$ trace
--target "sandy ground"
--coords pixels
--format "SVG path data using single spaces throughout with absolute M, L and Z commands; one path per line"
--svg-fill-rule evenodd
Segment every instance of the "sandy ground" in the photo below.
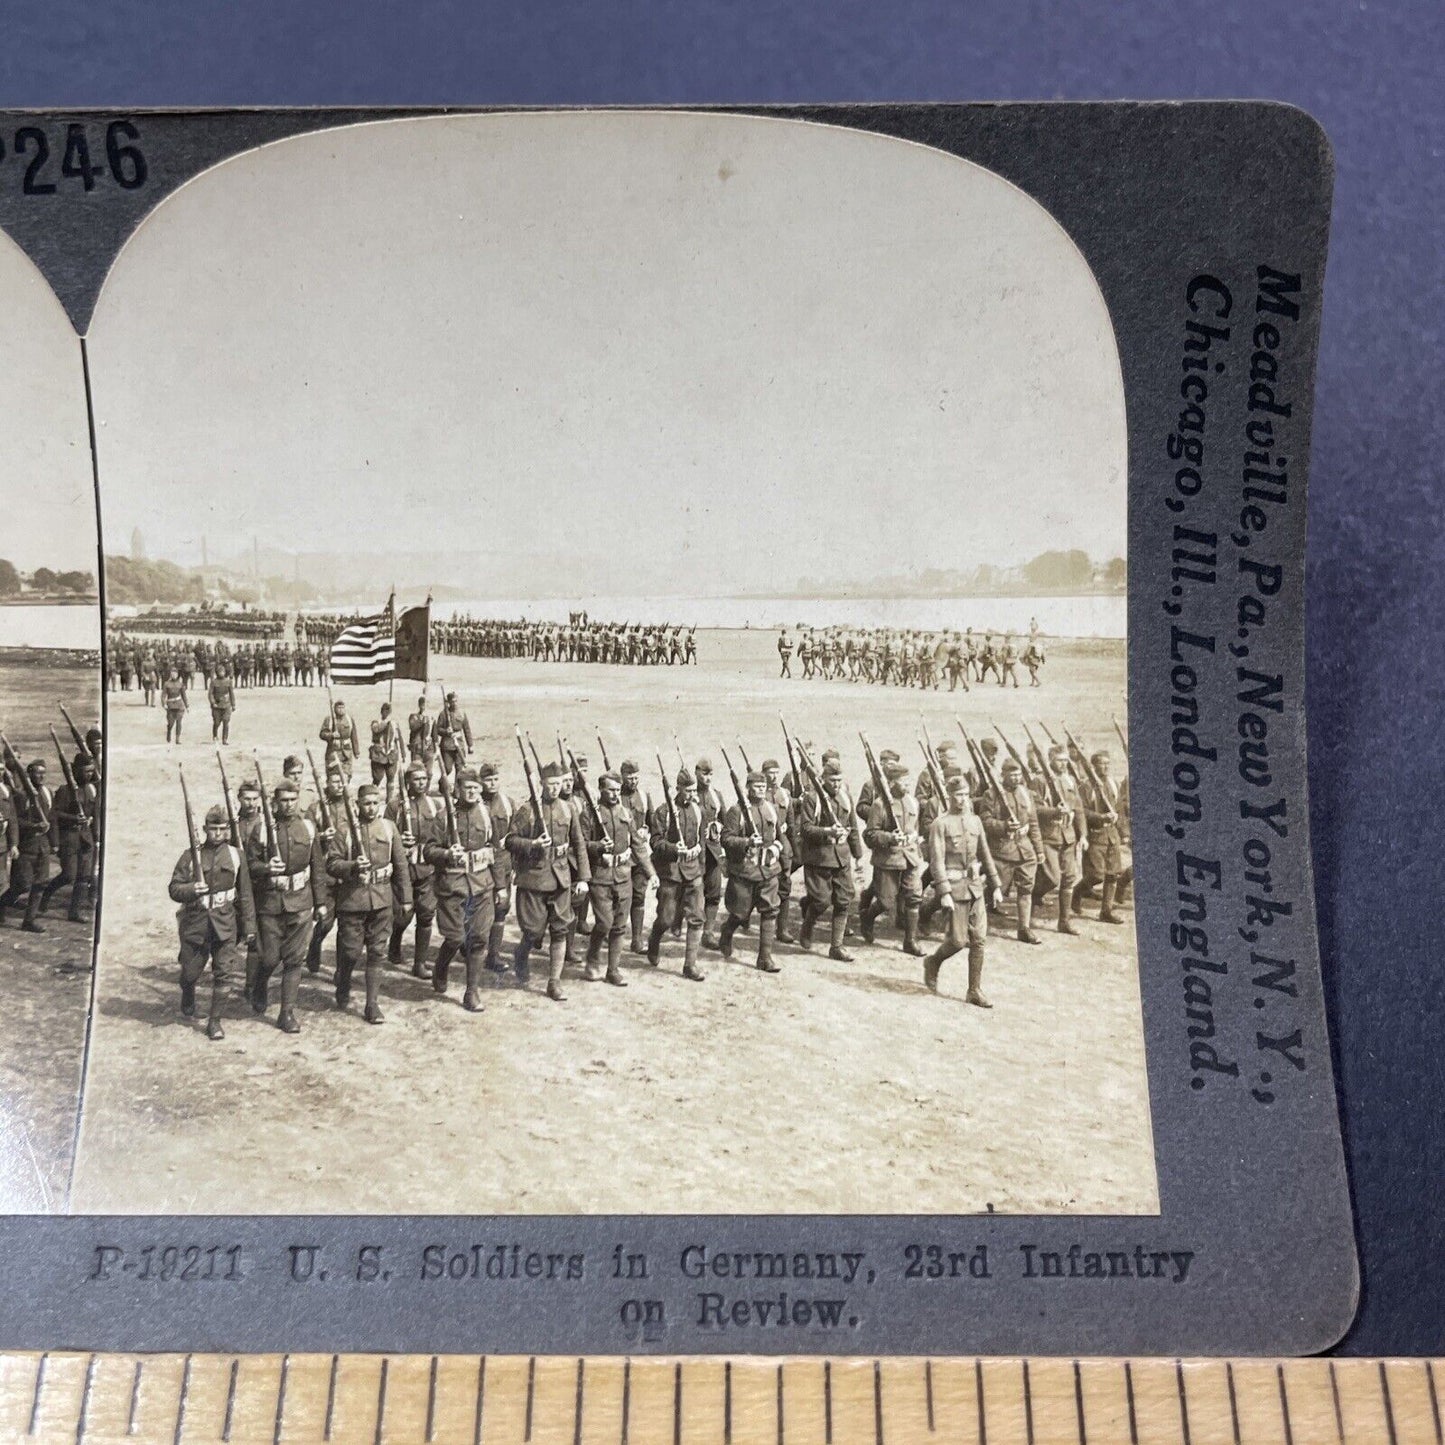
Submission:
M 782 947 L 780 976 L 763 976 L 746 964 L 757 935 L 741 936 L 734 963 L 704 953 L 705 984 L 682 980 L 679 943 L 666 948 L 659 971 L 628 955 L 626 991 L 571 978 L 561 1007 L 532 988 L 489 987 L 480 1016 L 394 969 L 385 980 L 386 1025 L 376 1029 L 332 1006 L 330 944 L 320 978 L 304 977 L 300 1036 L 290 1038 L 235 1006 L 225 1042 L 213 1044 L 177 1011 L 174 914 L 164 889 L 185 837 L 174 764 L 183 757 L 208 802 L 216 791 L 208 728 L 198 713 L 180 749 L 166 747 L 161 714 L 113 694 L 110 764 L 111 833 L 92 1053 L 72 1202 L 79 1212 L 1054 1212 L 1155 1212 L 1157 1203 L 1133 931 L 1084 921 L 1078 940 L 1047 933 L 1042 948 L 993 939 L 986 981 L 992 1012 L 965 1006 L 963 962 L 948 965 L 936 998 L 888 930 L 847 965 Z M 920 704 L 936 740 L 964 723 L 1065 718 L 1090 744 L 1111 741 L 1110 712 L 1122 712 L 1123 644 L 1055 645 L 1042 690 L 978 688 L 970 695 L 779 679 L 769 634 L 699 633 L 703 664 L 689 671 L 435 658 L 433 672 L 461 692 L 484 756 L 500 758 L 512 797 L 524 787 L 510 729 L 521 720 L 544 748 L 558 729 L 595 758 L 600 730 L 613 763 L 637 755 L 653 792 L 656 749 L 675 770 L 674 729 L 691 759 L 740 738 L 755 762 L 781 753 L 780 708 L 801 737 L 842 747 L 855 790 L 865 773 L 856 731 L 915 755 Z M 234 784 L 257 748 L 270 777 L 284 754 L 315 738 L 326 706 L 319 689 L 242 692 L 228 762 Z M 380 688 L 346 693 L 364 725 L 386 693 Z M 397 684 L 397 713 L 413 706 L 417 686 Z
M 60 893 L 42 921 L 47 931 L 40 936 L 19 931 L 20 914 L 13 910 L 0 934 L 0 969 L 6 1005 L 0 1012 L 0 1213 L 48 1211 L 62 1207 L 71 1169 L 91 979 L 92 923 L 72 924 L 65 917 L 69 895 Z M 99 670 L 67 661 L 61 653 L 24 661 L 17 651 L 0 655 L 0 727 L 23 758 L 44 757 L 52 786 L 60 785 L 59 766 L 46 727 L 53 721 L 64 743 L 69 738 L 55 701 L 63 699 L 79 726 L 85 728 L 99 713 Z

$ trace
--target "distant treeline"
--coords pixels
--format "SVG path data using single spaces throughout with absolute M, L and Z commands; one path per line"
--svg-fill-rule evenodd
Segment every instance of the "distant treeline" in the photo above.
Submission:
M 1127 561 L 1121 556 L 1098 563 L 1083 549 L 1049 550 L 1018 566 L 1003 567 L 985 563 L 971 568 L 929 568 L 919 572 L 880 578 L 845 589 L 851 597 L 914 597 L 1055 594 L 1075 595 L 1093 592 L 1123 592 L 1127 585 Z M 804 577 L 793 596 L 834 596 L 836 584 Z
M 268 576 L 261 585 L 212 569 L 187 568 L 165 560 L 138 559 L 114 554 L 105 558 L 107 597 L 109 603 L 140 605 L 160 604 L 173 605 L 199 604 L 207 599 L 252 605 L 264 598 L 268 605 L 296 606 L 317 600 L 317 589 L 304 580 Z
M 91 571 L 69 570 L 54 570 L 43 566 L 28 574 L 20 572 L 9 560 L 0 557 L 0 598 L 13 598 L 28 594 L 55 597 L 82 597 L 96 595 L 95 575 Z

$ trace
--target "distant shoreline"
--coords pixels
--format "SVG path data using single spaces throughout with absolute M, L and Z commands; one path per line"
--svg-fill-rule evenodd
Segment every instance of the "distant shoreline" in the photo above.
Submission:
M 95 607 L 99 605 L 99 594 L 81 595 L 65 594 L 63 595 L 49 595 L 0 598 L 0 606 L 11 607 L 19 607 L 42 606 L 46 607 L 63 606 L 84 606 Z

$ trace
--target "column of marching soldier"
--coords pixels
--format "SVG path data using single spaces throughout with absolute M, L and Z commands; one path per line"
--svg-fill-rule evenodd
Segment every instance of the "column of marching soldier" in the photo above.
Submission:
M 1107 749 L 1086 755 L 1071 732 L 1042 751 L 1028 730 L 1026 750 L 988 738 L 919 742 L 923 763 L 916 783 L 904 758 L 860 739 L 869 777 L 855 798 L 843 781 L 842 757 L 785 736 L 787 766 L 770 757 L 755 769 L 738 743 L 742 773 L 723 748 L 733 801 L 726 800 L 707 757 L 670 775 L 654 754 L 662 788 L 651 795 L 635 760 L 612 770 L 600 737 L 602 773 L 558 738 L 558 757 L 543 761 L 528 735 L 516 733 L 526 795 L 508 796 L 496 762 L 475 762 L 470 721 L 453 691 L 433 717 L 423 696 L 408 722 L 404 769 L 401 729 L 388 715 L 372 726 L 371 781 L 351 785 L 360 756 L 359 730 L 344 701 L 332 701 L 319 731 L 325 761 L 293 754 L 272 786 L 257 767 L 233 793 L 218 751 L 222 797 L 198 829 L 182 771 L 188 844 L 173 869 L 169 892 L 179 911 L 182 1013 L 195 1017 L 197 986 L 208 963 L 213 973 L 206 1033 L 219 1040 L 228 989 L 242 951 L 249 1007 L 264 1016 L 279 983 L 278 1027 L 295 1034 L 302 971 L 320 972 L 324 939 L 335 930 L 335 1005 L 349 1007 L 354 977 L 364 980 L 364 1019 L 381 1024 L 380 994 L 387 964 L 402 967 L 406 931 L 414 927 L 410 973 L 444 997 L 456 966 L 464 1009 L 480 1013 L 486 971 L 528 984 L 533 953 L 544 952 L 547 997 L 562 1003 L 564 967 L 581 962 L 585 979 L 624 987 L 623 944 L 657 968 L 672 940 L 681 940 L 683 977 L 702 983 L 704 947 L 732 959 L 737 935 L 757 920 L 756 969 L 776 975 L 775 943 L 811 947 L 825 933 L 830 959 L 853 962 L 844 944 L 855 934 L 871 944 L 885 919 L 897 927 L 903 953 L 922 959 L 923 983 L 935 993 L 944 961 L 967 950 L 967 1002 L 988 1009 L 981 987 L 989 920 L 1009 899 L 1016 937 L 1035 945 L 1034 907 L 1056 891 L 1057 930 L 1072 935 L 1085 898 L 1099 896 L 1098 921 L 1117 924 L 1132 879 L 1127 778 L 1115 782 Z M 504 924 L 514 913 L 519 937 L 504 949 Z M 306 809 L 301 800 L 308 773 L 316 796 Z M 921 940 L 942 933 L 930 952 Z
M 50 731 L 64 781 L 60 788 L 50 787 L 46 761 L 38 756 L 24 764 L 4 732 L 0 730 L 0 926 L 4 926 L 11 908 L 22 912 L 21 931 L 43 934 L 46 926 L 39 921 L 60 889 L 69 888 L 67 920 L 76 923 L 88 922 L 95 900 L 102 821 L 100 785 L 102 734 L 97 726 L 82 735 L 62 702 L 58 708 L 73 738 L 75 754 L 68 756 L 53 725 Z M 58 870 L 52 875 L 52 860 L 58 861 Z
M 996 641 L 992 631 L 984 631 L 981 642 L 971 627 L 958 631 L 852 627 L 800 628 L 796 642 L 784 626 L 776 639 L 781 678 L 793 678 L 792 660 L 796 650 L 803 680 L 844 680 L 938 689 L 946 677 L 949 691 L 970 691 L 970 682 L 995 681 L 999 687 L 1020 687 L 1018 665 L 1027 668 L 1030 688 L 1040 687 L 1039 672 L 1046 660 L 1036 620 L 1031 625 L 1027 646 L 1020 647 L 1009 632 Z

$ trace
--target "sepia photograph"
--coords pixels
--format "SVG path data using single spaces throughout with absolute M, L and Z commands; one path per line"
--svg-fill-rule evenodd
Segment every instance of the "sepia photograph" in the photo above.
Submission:
M 0 344 L 7 359 L 6 422 L 0 429 L 0 785 L 0 958 L 7 1007 L 0 1011 L 0 1214 L 64 1210 L 73 1159 L 90 993 L 100 844 L 101 646 L 96 507 L 79 341 L 48 284 L 18 247 L 0 235 Z
M 727 115 L 597 112 L 398 118 L 279 141 L 215 166 L 160 203 L 125 245 L 102 290 L 86 340 L 103 529 L 106 859 L 84 1091 L 73 1175 L 34 1206 L 91 1214 L 1158 1214 L 1134 921 L 1128 761 L 1126 424 L 1118 343 L 1097 281 L 1066 231 L 1028 195 L 984 168 L 906 141 L 800 121 Z M 0 632 L 17 820 L 33 807 L 22 774 L 53 726 L 74 809 L 48 800 L 55 860 L 9 886 L 7 928 L 75 929 L 88 971 L 99 707 L 94 633 L 47 645 Z M 77 613 L 97 631 L 95 526 L 83 391 L 53 428 L 92 512 L 86 536 L 29 497 L 36 459 L 0 448 L 16 590 L 0 614 Z M 66 958 L 5 951 L 40 1012 L 58 1009 Z M 85 573 L 75 606 L 35 582 Z

